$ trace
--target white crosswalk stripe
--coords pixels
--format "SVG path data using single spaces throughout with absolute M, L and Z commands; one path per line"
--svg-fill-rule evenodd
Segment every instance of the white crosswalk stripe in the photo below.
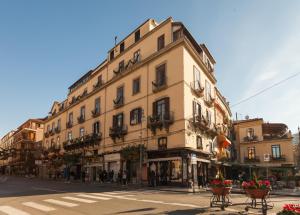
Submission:
M 89 198 L 103 200 L 111 200 L 111 198 L 97 196 L 84 194 L 80 194 L 76 196 L 80 197 Z
M 55 208 L 43 205 L 38 203 L 32 202 L 23 202 L 22 204 L 29 207 L 45 212 L 48 212 L 56 210 Z
M 65 197 L 61 197 L 68 200 L 71 200 L 84 203 L 95 203 L 98 201 L 93 200 L 80 198 L 67 196 Z
M 68 202 L 52 199 L 45 199 L 47 200 L 43 200 L 43 201 L 54 204 L 67 207 L 75 207 L 79 205 L 77 204 Z
M 2 212 L 8 215 L 30 215 L 30 214 L 26 212 L 15 208 L 10 206 L 0 206 L 0 212 Z
M 91 193 L 94 195 L 107 197 L 112 198 L 114 198 L 126 200 L 138 200 L 136 198 L 132 198 L 124 196 L 111 195 L 107 194 L 99 193 Z

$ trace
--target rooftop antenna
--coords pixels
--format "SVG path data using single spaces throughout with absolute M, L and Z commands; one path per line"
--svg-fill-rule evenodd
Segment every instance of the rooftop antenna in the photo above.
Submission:
M 115 36 L 115 47 L 117 43 L 117 36 Z

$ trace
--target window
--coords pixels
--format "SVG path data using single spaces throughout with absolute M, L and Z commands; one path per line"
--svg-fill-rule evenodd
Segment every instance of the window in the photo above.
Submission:
M 56 143 L 58 147 L 60 144 L 60 137 L 58 135 Z
M 52 130 L 51 128 L 52 132 L 55 130 L 55 122 L 52 122 Z
M 80 118 L 85 119 L 85 106 L 82 106 L 80 109 Z
M 200 90 L 201 86 L 200 77 L 200 72 L 194 65 L 194 72 L 193 70 L 194 74 L 194 89 L 196 90 Z
M 50 145 L 52 148 L 55 144 L 53 137 L 50 142 Z
M 140 37 L 140 30 L 137 30 L 135 33 L 135 42 L 139 41 Z
M 82 127 L 81 129 L 80 127 L 80 131 L 79 134 L 80 132 L 80 137 L 83 137 L 85 133 L 85 129 Z
M 167 148 L 167 137 L 162 137 L 158 138 L 158 150 L 166 150 Z
M 100 132 L 100 122 L 98 121 L 94 123 L 93 126 L 93 134 L 99 134 Z
M 47 125 L 47 132 L 51 131 L 50 130 L 50 125 Z
M 72 140 L 72 132 L 70 132 L 72 131 L 68 132 L 68 139 L 69 141 Z
M 114 51 L 113 49 L 110 53 L 110 60 L 113 60 L 114 58 Z
M 117 100 L 124 98 L 123 97 L 124 92 L 124 88 L 125 87 L 121 86 L 117 88 Z
M 119 113 L 121 114 L 114 115 L 113 118 L 113 127 L 116 128 L 122 128 L 123 126 L 123 113 Z
M 254 137 L 254 129 L 252 128 L 248 128 L 247 131 L 247 137 L 252 138 Z
M 205 84 L 205 100 L 208 101 L 210 100 L 211 96 L 211 85 L 210 84 L 206 79 Z
M 153 103 L 153 115 L 160 119 L 160 120 L 167 119 L 168 119 L 169 115 L 169 99 L 168 97 L 157 101 Z
M 124 71 L 125 67 L 125 64 L 123 59 L 119 64 L 119 72 L 120 72 Z
M 138 51 L 134 52 L 133 59 L 135 63 L 140 61 L 140 50 L 136 50 Z
M 142 113 L 142 109 L 140 108 L 135 108 L 137 109 L 133 109 L 130 113 L 130 125 L 135 125 L 141 123 Z
M 99 114 L 100 112 L 100 98 L 96 98 L 95 101 L 95 110 L 94 110 L 96 114 Z
M 164 35 L 162 35 L 158 37 L 157 42 L 157 51 L 162 50 L 160 49 L 164 48 L 165 44 Z
M 203 116 L 200 114 L 202 114 L 201 109 L 201 104 L 195 101 L 193 101 L 193 110 L 194 116 L 201 116 L 199 117 Z
M 162 86 L 166 84 L 166 65 L 164 64 L 161 65 L 156 68 L 156 85 L 158 86 Z
M 140 78 L 137 78 L 133 80 L 133 95 L 134 95 L 140 92 Z
M 60 131 L 61 127 L 61 119 L 58 119 L 57 124 L 57 129 L 59 129 Z
M 248 159 L 255 159 L 255 147 L 248 147 Z
M 173 40 L 174 42 L 180 38 L 182 37 L 182 33 L 181 29 L 174 31 L 173 34 Z
M 210 125 L 212 121 L 211 116 L 211 112 L 208 110 L 206 110 L 206 118 L 208 122 L 208 125 Z
M 281 152 L 280 145 L 273 145 L 271 146 L 272 152 L 272 157 L 275 158 L 280 158 L 281 156 Z
M 69 122 L 68 120 L 69 124 L 71 124 L 72 126 L 73 122 L 73 113 L 69 113 L 69 120 L 68 118 Z
M 202 137 L 201 136 L 197 136 L 196 139 L 197 149 L 203 149 L 202 141 Z
M 120 53 L 122 53 L 124 51 L 125 47 L 125 43 L 123 41 L 120 45 Z

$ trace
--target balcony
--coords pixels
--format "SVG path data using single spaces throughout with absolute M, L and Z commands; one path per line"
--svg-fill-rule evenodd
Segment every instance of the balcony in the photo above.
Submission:
M 243 138 L 244 142 L 257 142 L 258 141 L 258 137 L 254 135 L 252 136 L 247 136 Z
M 285 162 L 286 160 L 286 159 L 285 155 L 275 156 L 272 155 L 271 157 L 271 161 L 278 161 Z
M 266 140 L 276 140 L 287 139 L 289 138 L 287 134 L 285 135 L 270 134 L 264 134 L 263 139 Z
M 54 128 L 53 128 L 49 131 L 49 135 L 52 136 L 55 134 Z
M 190 85 L 192 92 L 198 97 L 202 97 L 204 94 L 204 87 L 202 87 L 200 81 L 193 81 L 195 82 L 191 82 Z
M 94 85 L 93 86 L 94 90 L 99 88 L 104 84 L 103 80 L 98 80 L 96 84 Z
M 123 106 L 124 104 L 124 97 L 122 96 L 120 97 L 119 97 L 113 100 L 114 106 L 114 108 L 119 108 Z
M 60 127 L 56 127 L 55 129 L 55 133 L 58 134 L 61 132 L 61 128 Z
M 73 127 L 73 122 L 70 121 L 66 123 L 66 128 L 68 128 L 68 129 Z
M 260 162 L 260 160 L 258 156 L 253 157 L 249 158 L 251 157 L 244 157 L 244 163 L 256 163 Z
M 153 93 L 156 93 L 163 90 L 167 88 L 167 79 L 165 76 L 165 78 L 160 80 L 156 80 L 152 82 L 152 89 Z
M 127 125 L 124 125 L 120 127 L 110 127 L 109 134 L 109 135 L 113 140 L 114 142 L 117 138 L 120 139 L 122 138 L 123 140 L 124 136 L 128 133 L 128 130 Z
M 209 96 L 204 100 L 206 105 L 210 108 L 213 107 L 215 101 L 215 97 L 214 99 L 211 95 L 207 95 Z
M 94 118 L 95 118 L 99 116 L 100 116 L 100 109 L 95 109 L 91 111 L 93 119 Z
M 50 135 L 49 131 L 46 131 L 44 134 L 45 138 L 48 138 Z
M 128 70 L 136 64 L 141 61 L 141 55 L 139 53 L 136 55 L 126 63 L 125 62 L 124 60 L 124 65 L 118 67 L 117 69 L 113 70 L 114 75 L 117 76 L 121 74 L 127 70 Z
M 85 116 L 82 115 L 78 117 L 77 120 L 79 124 L 81 124 L 85 122 Z
M 95 145 L 99 145 L 100 142 L 102 138 L 102 133 L 94 133 L 92 134 L 83 136 L 83 137 L 78 138 L 71 140 L 65 141 L 63 144 L 63 148 L 67 151 L 69 151 L 83 148 L 88 147 L 94 147 Z
M 160 129 L 161 131 L 164 127 L 168 133 L 170 125 L 174 123 L 174 113 L 172 112 L 168 112 L 170 113 L 166 113 L 163 115 L 158 115 L 160 114 L 149 116 L 147 122 L 147 127 L 151 130 L 153 134 L 156 134 L 156 129 Z
M 208 131 L 210 128 L 210 122 L 202 115 L 195 115 L 192 122 L 194 126 L 195 127 L 203 131 Z
M 62 148 L 58 145 L 53 145 L 49 147 L 48 151 L 54 153 L 58 153 L 60 150 Z
M 214 137 L 215 136 L 218 134 L 218 128 L 216 124 L 214 123 L 210 125 L 208 130 L 207 133 L 212 136 Z

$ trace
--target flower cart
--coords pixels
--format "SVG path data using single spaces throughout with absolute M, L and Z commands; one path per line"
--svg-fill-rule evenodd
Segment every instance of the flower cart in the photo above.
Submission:
M 283 206 L 283 210 L 277 213 L 277 215 L 300 215 L 300 204 L 286 204 Z
M 212 192 L 212 196 L 210 200 L 210 207 L 219 207 L 223 210 L 227 207 L 232 204 L 232 203 L 229 196 L 230 193 L 232 188 L 232 181 L 230 180 L 215 179 L 211 181 L 210 185 L 210 189 Z
M 267 198 L 268 200 L 271 189 L 270 182 L 267 180 L 257 180 L 255 179 L 248 182 L 243 181 L 242 186 L 245 192 L 248 197 L 248 199 L 250 199 L 249 206 L 246 207 L 245 210 L 248 211 L 249 207 L 252 208 L 257 209 L 261 209 L 263 214 L 266 214 L 268 209 L 272 209 L 274 205 L 272 205 L 267 202 Z

